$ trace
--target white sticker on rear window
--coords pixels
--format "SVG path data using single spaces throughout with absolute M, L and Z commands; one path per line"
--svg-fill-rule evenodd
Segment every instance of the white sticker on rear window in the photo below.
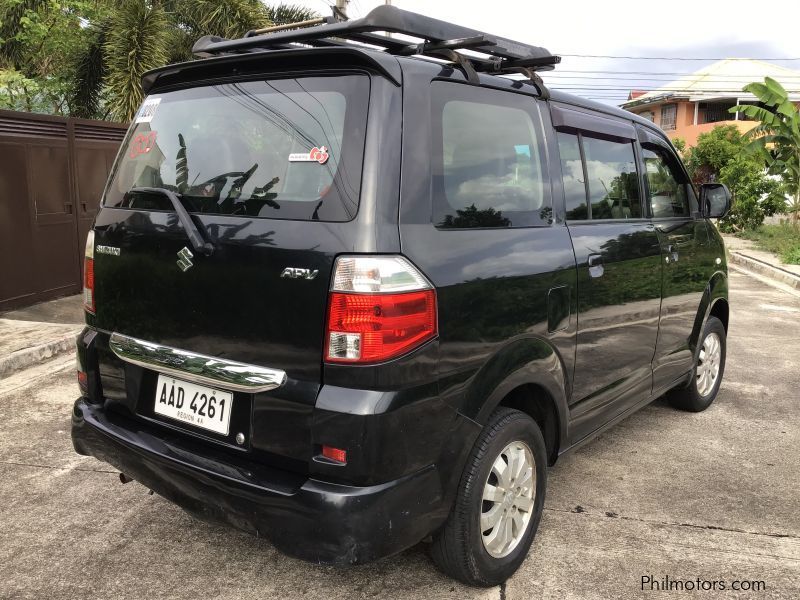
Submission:
M 146 99 L 137 115 L 135 122 L 138 123 L 147 123 L 151 122 L 156 112 L 156 110 L 161 101 L 160 97 Z
M 329 154 L 325 146 L 312 148 L 308 153 L 290 153 L 288 160 L 291 162 L 317 162 L 320 164 L 325 164 L 329 158 Z

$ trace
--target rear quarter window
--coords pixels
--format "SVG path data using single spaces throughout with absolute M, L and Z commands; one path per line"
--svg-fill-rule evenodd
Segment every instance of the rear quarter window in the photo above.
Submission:
M 280 219 L 347 221 L 355 216 L 358 206 L 370 81 L 367 76 L 349 75 L 334 77 L 309 77 L 223 83 L 150 95 L 145 100 L 128 135 L 105 195 L 105 206 L 151 210 L 173 210 L 164 194 L 139 192 L 137 188 L 165 188 L 178 194 L 189 212 Z
M 545 185 L 546 163 L 536 100 L 528 96 L 444 82 L 434 82 L 432 87 L 433 101 L 433 222 L 440 228 L 473 228 L 549 225 L 552 216 L 549 185 Z

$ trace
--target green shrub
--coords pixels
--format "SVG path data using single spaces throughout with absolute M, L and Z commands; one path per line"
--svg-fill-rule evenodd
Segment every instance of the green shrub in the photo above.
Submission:
M 739 232 L 739 237 L 754 241 L 759 248 L 779 255 L 782 261 L 787 264 L 800 264 L 800 230 L 788 223 L 783 223 L 779 225 L 764 225 L 753 230 Z
M 798 245 L 781 254 L 781 260 L 787 264 L 791 264 L 800 265 L 800 245 Z

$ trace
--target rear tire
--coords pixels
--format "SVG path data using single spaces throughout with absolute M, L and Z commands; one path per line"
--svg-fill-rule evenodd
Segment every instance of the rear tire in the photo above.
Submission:
M 691 379 L 687 386 L 673 389 L 666 395 L 672 406 L 679 409 L 692 412 L 701 412 L 708 408 L 714 401 L 718 393 L 724 372 L 726 356 L 726 331 L 721 321 L 712 315 L 707 321 L 700 336 L 693 369 Z
M 503 407 L 494 412 L 475 443 L 462 475 L 453 509 L 445 525 L 434 537 L 431 551 L 434 562 L 446 574 L 468 585 L 488 587 L 502 583 L 516 571 L 527 555 L 541 518 L 545 495 L 547 468 L 547 455 L 542 433 L 534 420 L 523 412 Z

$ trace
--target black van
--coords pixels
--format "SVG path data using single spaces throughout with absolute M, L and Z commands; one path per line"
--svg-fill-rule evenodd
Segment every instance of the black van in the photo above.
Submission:
M 728 323 L 727 270 L 723 242 L 708 218 L 723 216 L 731 202 L 725 186 L 709 184 L 696 191 L 667 137 L 649 121 L 614 108 L 547 90 L 538 73 L 559 61 L 545 50 L 381 5 L 362 19 L 283 31 L 252 32 L 240 40 L 201 39 L 194 50 L 205 59 L 161 68 L 144 76 L 146 98 L 121 148 L 85 251 L 86 328 L 78 339 L 80 397 L 73 408 L 72 435 L 77 453 L 95 456 L 201 518 L 219 520 L 269 538 L 285 553 L 322 563 L 360 563 L 391 555 L 427 539 L 438 567 L 461 581 L 480 586 L 502 583 L 522 563 L 541 519 L 548 464 L 664 393 L 681 409 L 700 412 L 713 402 L 722 380 Z

